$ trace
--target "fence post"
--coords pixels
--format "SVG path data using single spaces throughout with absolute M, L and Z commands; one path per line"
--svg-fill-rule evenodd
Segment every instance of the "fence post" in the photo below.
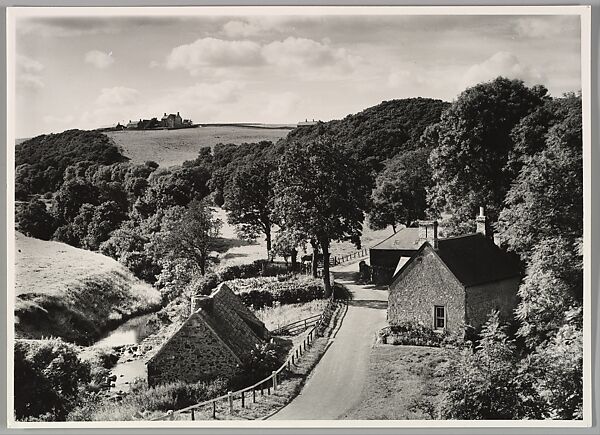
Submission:
M 256 401 L 256 390 L 257 389 L 253 388 L 253 403 L 257 402 Z
M 277 375 L 276 371 L 274 371 L 272 372 L 273 380 L 273 390 L 275 391 L 277 388 Z
M 305 329 L 307 329 L 307 321 L 305 318 L 304 323 Z
M 194 421 L 195 419 L 195 412 L 193 408 L 191 410 L 191 420 Z
M 213 401 L 213 407 L 212 418 L 215 419 L 216 419 L 216 401 Z
M 245 406 L 245 393 L 246 392 L 242 391 L 241 396 L 241 405 L 243 409 Z
M 233 412 L 233 399 L 232 392 L 230 391 L 228 391 L 228 395 L 229 409 L 229 413 L 232 414 Z

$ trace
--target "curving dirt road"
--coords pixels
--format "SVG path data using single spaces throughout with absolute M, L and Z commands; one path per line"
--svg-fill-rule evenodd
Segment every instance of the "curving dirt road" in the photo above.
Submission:
M 358 267 L 357 263 L 333 267 L 335 279 L 349 288 L 353 295 L 353 300 L 349 301 L 348 310 L 339 330 L 333 339 L 331 345 L 311 374 L 300 394 L 285 407 L 268 419 L 274 420 L 331 420 L 339 418 L 360 401 L 367 372 L 371 347 L 374 343 L 376 332 L 386 325 L 387 291 L 367 286 L 354 284 L 352 278 Z

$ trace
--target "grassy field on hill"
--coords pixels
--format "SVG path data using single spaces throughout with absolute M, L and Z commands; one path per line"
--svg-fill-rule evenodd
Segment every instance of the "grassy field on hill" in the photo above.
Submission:
M 289 133 L 289 129 L 254 128 L 239 126 L 207 126 L 195 128 L 174 130 L 120 131 L 106 133 L 123 150 L 123 154 L 131 159 L 135 163 L 143 163 L 149 160 L 153 160 L 163 167 L 178 165 L 187 160 L 192 160 L 196 158 L 200 149 L 208 146 L 212 147 L 219 143 L 232 143 L 236 144 L 256 142 L 265 140 L 275 142 Z
M 43 241 L 25 236 L 16 232 L 16 271 L 15 299 L 16 333 L 17 337 L 32 338 L 59 336 L 69 341 L 85 344 L 95 340 L 104 330 L 137 313 L 150 310 L 160 304 L 160 295 L 157 290 L 134 277 L 126 268 L 116 261 L 101 254 L 72 247 L 63 243 Z

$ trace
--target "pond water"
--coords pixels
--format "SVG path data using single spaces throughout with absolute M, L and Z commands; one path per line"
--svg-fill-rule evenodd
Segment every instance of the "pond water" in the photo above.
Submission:
M 96 342 L 93 346 L 108 346 L 112 347 L 125 345 L 138 344 L 152 332 L 147 325 L 147 321 L 152 314 L 151 313 L 133 317 L 115 329 L 107 333 Z

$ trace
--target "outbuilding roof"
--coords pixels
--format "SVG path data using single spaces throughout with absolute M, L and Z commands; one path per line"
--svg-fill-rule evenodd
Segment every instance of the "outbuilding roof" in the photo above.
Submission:
M 394 234 L 371 248 L 375 250 L 416 250 L 420 247 L 422 242 L 419 237 L 419 228 L 404 228 Z

